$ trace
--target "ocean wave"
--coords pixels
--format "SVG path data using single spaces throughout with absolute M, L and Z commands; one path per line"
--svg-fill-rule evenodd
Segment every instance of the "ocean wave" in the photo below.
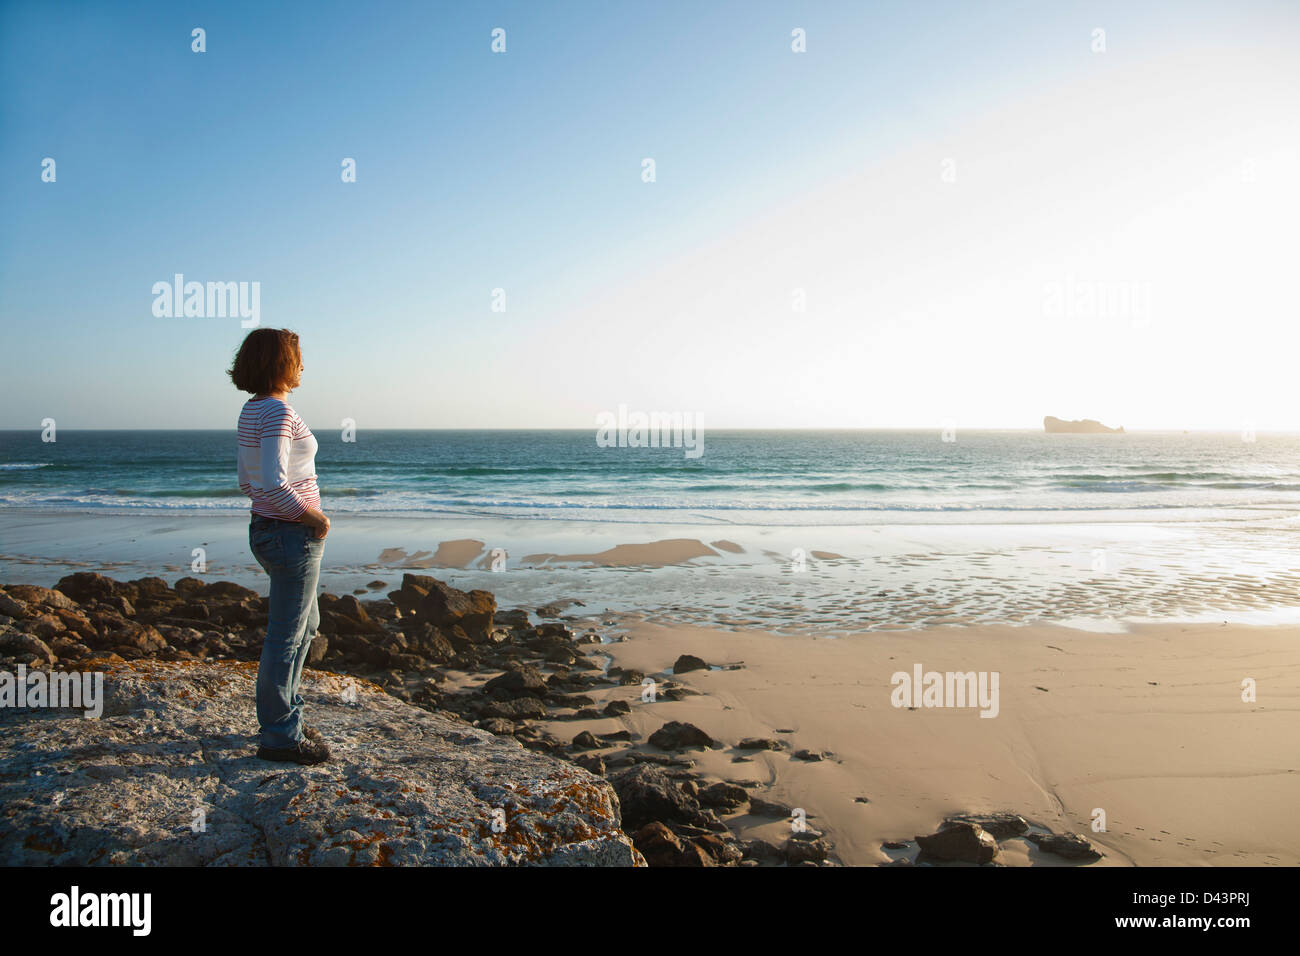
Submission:
M 1035 502 L 1021 504 L 962 502 L 929 503 L 708 501 L 691 502 L 535 500 L 508 498 L 434 498 L 359 496 L 337 501 L 327 493 L 323 497 L 326 512 L 375 516 L 451 512 L 503 517 L 534 516 L 562 517 L 581 515 L 588 520 L 600 520 L 601 514 L 660 514 L 666 523 L 715 514 L 753 513 L 758 514 L 976 514 L 980 513 L 1043 514 L 1115 511 L 1115 505 Z M 41 511 L 149 511 L 246 514 L 250 503 L 242 495 L 171 497 L 123 497 L 112 495 L 0 495 L 0 506 Z M 1176 502 L 1166 501 L 1124 504 L 1122 511 L 1165 511 L 1276 507 L 1294 510 L 1300 503 L 1295 497 L 1275 500 Z
M 1011 483 L 973 482 L 946 482 L 926 485 L 914 484 L 842 482 L 772 483 L 763 482 L 695 484 L 683 486 L 680 490 L 686 492 L 721 492 L 788 491 L 820 494 L 842 492 L 921 492 L 950 491 L 954 489 L 973 490 L 1012 490 L 1021 486 Z M 566 491 L 569 495 L 575 492 Z
M 110 492 L 88 489 L 84 495 L 108 494 L 124 498 L 139 497 L 163 499 L 170 498 L 228 498 L 247 502 L 246 497 L 236 488 L 224 488 L 222 489 L 157 489 L 147 490 L 115 489 Z M 323 493 L 331 497 L 381 497 L 386 492 L 376 489 L 336 488 Z
M 1129 493 L 1134 492 L 1158 492 L 1172 490 L 1300 490 L 1300 483 L 1251 480 L 1188 482 L 1181 483 L 1140 480 L 1113 479 L 1106 481 L 1060 481 L 1052 483 L 1049 487 L 1069 491 Z
M 1174 487 L 1170 484 L 1139 481 L 1112 480 L 1104 482 L 1067 481 L 1053 483 L 1051 487 L 1068 491 L 1079 491 L 1093 493 L 1126 493 L 1158 491 Z

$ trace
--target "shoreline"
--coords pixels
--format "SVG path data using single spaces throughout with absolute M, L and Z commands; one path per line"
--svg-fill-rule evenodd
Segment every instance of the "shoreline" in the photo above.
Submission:
M 968 508 L 891 508 L 849 509 L 827 508 L 765 509 L 745 508 L 721 509 L 714 506 L 674 509 L 623 507 L 564 508 L 505 511 L 506 506 L 486 505 L 421 509 L 348 510 L 337 508 L 338 495 L 326 500 L 330 513 L 345 521 L 538 523 L 543 525 L 577 523 L 611 527 L 646 526 L 748 527 L 778 531 L 801 528 L 825 530 L 833 534 L 859 528 L 1066 527 L 1101 525 L 1216 525 L 1271 521 L 1300 523 L 1300 512 L 1288 502 L 1213 506 L 1177 505 L 1056 509 L 984 506 Z M 57 507 L 3 504 L 0 513 L 32 518 L 130 518 L 156 520 L 247 520 L 250 512 L 244 507 L 199 509 L 189 505 L 181 507 Z M 818 515 L 835 515 L 839 520 L 818 522 L 809 519 Z M 1013 519 L 1018 515 L 1033 516 L 1019 521 Z M 773 520 L 782 515 L 792 516 L 786 520 Z
M 365 596 L 389 587 L 406 571 L 441 573 L 459 587 L 489 589 L 507 603 L 541 605 L 558 598 L 572 598 L 599 612 L 637 613 L 662 622 L 844 635 L 870 630 L 999 624 L 1022 626 L 1051 622 L 1116 632 L 1140 623 L 1226 620 L 1241 624 L 1300 623 L 1300 571 L 1289 566 L 1290 524 L 1256 526 L 1163 524 L 868 526 L 861 528 L 613 524 L 587 521 L 350 518 L 335 525 L 326 545 L 321 584 L 327 591 Z M 22 515 L 0 510 L 0 579 L 39 585 L 83 569 L 129 578 L 153 575 L 222 577 L 266 593 L 266 578 L 248 550 L 246 517 L 184 517 Z

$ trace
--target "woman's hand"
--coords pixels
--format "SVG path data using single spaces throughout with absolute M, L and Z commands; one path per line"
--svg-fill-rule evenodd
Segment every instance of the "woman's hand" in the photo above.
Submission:
M 322 539 L 326 537 L 330 528 L 331 521 L 319 508 L 308 508 L 299 519 L 313 531 L 314 537 Z

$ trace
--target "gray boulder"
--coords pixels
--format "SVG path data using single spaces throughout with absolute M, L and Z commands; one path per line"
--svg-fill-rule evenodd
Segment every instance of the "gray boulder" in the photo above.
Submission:
M 333 748 L 333 760 L 313 768 L 257 760 L 253 687 L 257 664 L 138 661 L 110 666 L 105 675 L 103 717 L 89 720 L 72 711 L 0 709 L 0 865 L 645 865 L 620 826 L 619 802 L 609 784 L 575 765 L 524 750 L 515 741 L 403 703 L 364 681 L 308 670 L 302 690 L 311 722 Z

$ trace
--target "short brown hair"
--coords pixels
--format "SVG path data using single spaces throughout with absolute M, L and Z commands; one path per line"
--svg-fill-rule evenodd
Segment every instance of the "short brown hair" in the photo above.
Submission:
M 253 394 L 266 394 L 293 387 L 296 383 L 301 362 L 301 353 L 298 334 L 286 329 L 258 328 L 249 333 L 239 348 L 228 374 L 238 389 Z

